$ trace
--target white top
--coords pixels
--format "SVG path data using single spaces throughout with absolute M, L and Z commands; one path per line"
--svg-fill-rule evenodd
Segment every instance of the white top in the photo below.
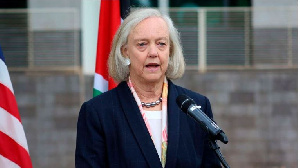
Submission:
M 150 125 L 150 127 L 152 132 L 152 136 L 154 144 L 160 159 L 161 160 L 162 141 L 162 115 L 162 111 L 145 111 L 146 116 Z

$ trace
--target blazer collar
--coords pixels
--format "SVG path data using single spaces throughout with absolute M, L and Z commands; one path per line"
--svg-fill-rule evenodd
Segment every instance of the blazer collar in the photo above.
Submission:
M 152 140 L 148 131 L 136 102 L 126 82 L 122 82 L 117 87 L 119 99 L 121 103 L 122 107 L 131 129 L 133 133 L 136 138 L 140 148 L 144 156 L 148 163 L 149 167 L 157 168 L 161 167 L 161 163 L 159 159 L 158 155 Z M 180 122 L 179 118 L 180 110 L 176 104 L 176 100 L 178 93 L 174 84 L 169 80 L 168 83 L 169 87 L 168 94 L 168 139 L 166 167 L 176 167 L 177 150 L 178 148 L 179 138 Z
M 168 120 L 168 144 L 167 149 L 166 168 L 171 168 L 176 167 L 176 162 L 178 149 L 180 129 L 180 116 L 179 118 L 180 110 L 177 104 L 176 103 L 176 99 L 178 95 L 177 89 L 176 88 L 174 84 L 169 80 L 168 83 L 169 87 L 168 94 Z
M 161 163 L 158 155 L 152 140 L 145 124 L 139 109 L 135 100 L 126 82 L 123 82 L 119 84 L 117 88 L 119 99 L 121 103 L 122 108 L 128 121 L 130 127 L 133 133 L 137 140 L 137 142 L 144 156 L 148 163 L 149 167 L 154 168 L 156 168 L 161 167 Z

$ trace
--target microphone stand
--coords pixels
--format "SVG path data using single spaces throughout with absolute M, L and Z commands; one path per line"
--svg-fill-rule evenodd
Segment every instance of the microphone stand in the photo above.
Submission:
M 209 142 L 210 148 L 214 150 L 222 164 L 225 168 L 230 168 L 229 166 L 222 155 L 221 150 L 220 152 L 220 148 L 217 144 L 216 140 L 211 140 L 213 139 L 209 138 Z

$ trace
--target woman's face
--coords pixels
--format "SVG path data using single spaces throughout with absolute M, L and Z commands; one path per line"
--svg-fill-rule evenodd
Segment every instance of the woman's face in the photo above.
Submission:
M 129 58 L 131 63 L 129 68 L 130 70 L 130 75 L 131 79 L 138 80 L 142 82 L 158 82 L 164 80 L 166 71 L 168 67 L 170 48 L 169 31 L 166 22 L 162 18 L 156 17 L 150 17 L 140 22 L 135 28 L 131 30 L 128 37 L 128 41 L 126 45 L 122 47 L 122 52 L 125 57 Z

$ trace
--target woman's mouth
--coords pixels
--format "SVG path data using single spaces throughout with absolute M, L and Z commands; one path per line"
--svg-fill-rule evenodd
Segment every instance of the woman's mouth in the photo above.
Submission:
M 159 64 L 155 63 L 150 63 L 146 65 L 146 67 L 149 71 L 153 72 L 157 70 L 160 66 Z

